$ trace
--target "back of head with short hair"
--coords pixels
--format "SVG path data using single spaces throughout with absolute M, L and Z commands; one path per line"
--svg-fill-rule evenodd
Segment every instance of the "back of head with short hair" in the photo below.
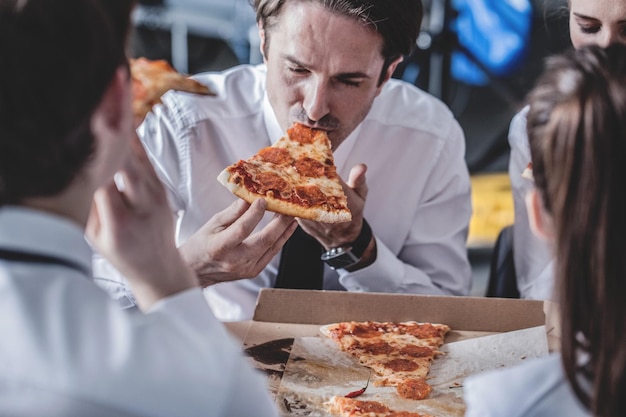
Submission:
M 90 129 L 90 118 L 118 67 L 126 62 L 125 45 L 134 0 L 0 0 L 0 204 L 18 204 L 23 198 L 55 195 L 65 189 L 88 160 L 93 148 L 93 138 Z
M 591 45 L 548 60 L 545 72 L 529 96 L 530 107 L 527 125 L 533 163 L 533 175 L 544 206 L 553 219 L 555 243 L 557 293 L 562 309 L 562 351 L 564 367 L 569 380 L 579 398 L 595 415 L 605 417 L 626 415 L 626 267 L 626 222 L 624 218 L 626 209 L 626 46 L 614 45 L 605 50 Z
M 423 8 L 421 0 L 252 0 L 253 6 L 256 12 L 256 18 L 266 31 L 266 48 L 270 45 L 271 29 L 278 21 L 283 7 L 289 1 L 298 1 L 316 3 L 322 5 L 334 13 L 354 19 L 375 30 L 383 37 L 383 49 L 381 53 L 385 61 L 383 74 L 391 62 L 400 57 L 411 53 L 415 46 L 420 30 L 423 14 Z

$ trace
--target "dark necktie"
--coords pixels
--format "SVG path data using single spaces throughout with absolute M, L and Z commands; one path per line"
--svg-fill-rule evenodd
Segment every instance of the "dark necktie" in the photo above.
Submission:
M 318 241 L 304 232 L 299 225 L 296 230 L 283 247 L 276 281 L 275 288 L 304 289 L 322 289 L 323 285 L 323 277 L 324 265 L 320 258 L 323 252 L 323 248 Z

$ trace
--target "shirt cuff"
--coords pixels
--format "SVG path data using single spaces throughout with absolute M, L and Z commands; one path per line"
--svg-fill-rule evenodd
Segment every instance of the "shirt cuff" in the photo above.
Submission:
M 429 277 L 419 271 L 411 277 L 411 282 L 405 282 L 407 277 L 405 270 L 407 267 L 383 242 L 376 238 L 377 256 L 375 262 L 366 267 L 353 272 L 349 272 L 344 270 L 339 270 L 340 276 L 339 281 L 348 291 L 363 292 L 390 292 L 395 293 L 406 292 L 418 282 L 424 280 L 423 285 L 427 287 L 432 287 L 433 285 Z

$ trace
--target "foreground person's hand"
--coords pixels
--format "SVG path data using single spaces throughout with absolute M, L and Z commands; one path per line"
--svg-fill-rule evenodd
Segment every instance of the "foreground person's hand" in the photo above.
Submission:
M 87 236 L 98 251 L 110 261 L 128 280 L 139 306 L 143 309 L 149 308 L 153 303 L 165 297 L 198 285 L 195 274 L 183 261 L 175 245 L 173 221 L 164 189 L 152 167 L 141 144 L 136 137 L 133 142 L 133 153 L 126 167 L 117 174 L 119 187 L 112 183 L 98 190 L 95 195 L 91 213 L 87 226 Z

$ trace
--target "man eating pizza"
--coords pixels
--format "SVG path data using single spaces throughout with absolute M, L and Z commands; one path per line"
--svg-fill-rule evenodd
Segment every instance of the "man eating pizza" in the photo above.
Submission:
M 176 220 L 176 239 L 181 253 L 207 287 L 204 293 L 221 320 L 243 320 L 251 317 L 260 287 L 291 287 L 280 278 L 285 275 L 297 279 L 312 268 L 302 265 L 296 272 L 280 273 L 290 258 L 304 263 L 295 251 L 276 256 L 263 271 L 252 279 L 213 285 L 232 265 L 220 262 L 221 250 L 216 250 L 204 237 L 212 230 L 207 220 L 236 198 L 215 179 L 226 166 L 247 159 L 284 136 L 295 123 L 324 131 L 330 140 L 336 166 L 351 214 L 350 222 L 328 223 L 298 219 L 300 227 L 293 235 L 309 241 L 321 276 L 318 288 L 333 290 L 454 295 L 467 295 L 470 289 L 470 268 L 465 245 L 471 209 L 469 176 L 464 158 L 464 134 L 449 110 L 437 99 L 409 84 L 390 78 L 399 63 L 414 47 L 422 18 L 421 0 L 329 0 L 254 0 L 264 64 L 256 66 L 243 65 L 218 73 L 200 74 L 194 78 L 216 93 L 215 98 L 168 91 L 137 131 L 167 190 Z

